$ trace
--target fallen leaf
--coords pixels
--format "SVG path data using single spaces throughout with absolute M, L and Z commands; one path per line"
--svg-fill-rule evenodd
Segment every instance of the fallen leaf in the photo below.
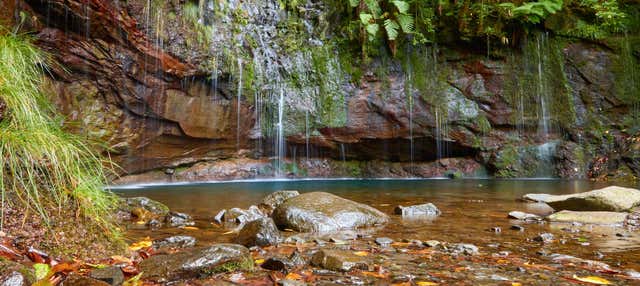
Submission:
M 522 284 L 518 282 L 512 282 L 511 285 L 514 286 L 522 286 Z
M 576 275 L 573 275 L 572 279 L 582 282 L 584 282 L 599 285 L 611 285 L 611 282 L 603 278 L 595 276 L 592 276 L 580 277 Z
M 427 286 L 438 285 L 437 283 L 428 281 L 420 281 L 416 282 L 416 285 L 421 286 Z
M 151 247 L 153 243 L 152 242 L 149 238 L 147 238 L 143 240 L 132 244 L 129 247 L 129 249 L 133 251 L 137 251 L 141 249 Z
M 296 273 L 290 273 L 286 275 L 285 279 L 292 280 L 301 280 L 303 278 L 300 274 Z
M 183 229 L 188 230 L 199 230 L 199 228 L 197 227 L 190 226 L 187 226 L 183 227 Z
M 34 263 L 33 266 L 36 280 L 41 280 L 48 276 L 51 270 L 50 266 L 48 264 L 38 263 Z
M 258 265 L 264 263 L 265 261 L 265 259 L 257 259 L 254 261 L 256 265 L 257 263 Z
M 369 254 L 369 252 L 363 251 L 358 251 L 354 252 L 354 255 L 362 257 L 368 256 Z
M 223 234 L 223 235 L 227 235 L 232 234 L 235 232 L 233 231 L 228 231 L 224 233 Z
M 129 264 L 132 263 L 132 260 L 126 257 L 118 255 L 113 255 L 115 256 L 111 256 L 111 258 L 114 262 L 114 264 L 125 263 Z
M 377 272 L 363 271 L 361 273 L 366 276 L 368 276 L 378 278 L 383 278 L 383 279 L 388 277 L 388 275 L 386 274 L 381 273 Z

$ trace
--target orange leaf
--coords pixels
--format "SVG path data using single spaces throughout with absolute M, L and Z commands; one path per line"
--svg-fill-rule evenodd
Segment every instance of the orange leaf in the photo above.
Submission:
M 363 251 L 357 251 L 353 253 L 355 254 L 353 255 L 364 257 L 369 255 L 369 252 Z
M 129 247 L 130 250 L 135 251 L 145 248 L 151 247 L 153 243 L 152 242 L 149 238 L 147 238 L 143 240 L 132 244 Z
M 580 277 L 576 275 L 573 275 L 572 279 L 582 282 L 584 282 L 599 285 L 611 285 L 611 282 L 603 278 L 595 276 L 592 276 Z

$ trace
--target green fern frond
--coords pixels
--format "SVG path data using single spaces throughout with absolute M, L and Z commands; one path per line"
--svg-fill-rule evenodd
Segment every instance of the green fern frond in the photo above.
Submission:
M 396 21 L 391 19 L 385 19 L 384 22 L 384 27 L 387 34 L 388 41 L 389 40 L 394 40 L 398 37 L 400 27 Z
M 412 33 L 414 32 L 415 24 L 414 17 L 411 15 L 405 14 L 401 14 L 397 16 L 397 21 L 399 24 L 401 28 L 404 33 Z

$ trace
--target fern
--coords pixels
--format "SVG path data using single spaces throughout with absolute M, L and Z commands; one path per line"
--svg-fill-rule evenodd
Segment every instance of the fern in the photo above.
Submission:
M 403 32 L 408 34 L 413 33 L 415 26 L 414 22 L 414 17 L 410 15 L 406 14 L 401 14 L 397 16 L 397 21 L 401 28 Z
M 391 19 L 385 19 L 384 22 L 384 27 L 387 34 L 387 36 L 390 41 L 394 41 L 397 37 L 398 36 L 400 27 L 396 21 Z
M 407 13 L 409 9 L 409 5 L 407 2 L 403 1 L 392 1 L 392 3 L 396 6 L 398 10 L 401 14 L 405 14 Z
M 359 5 L 360 1 L 358 0 L 349 0 L 349 3 L 350 7 L 357 7 Z

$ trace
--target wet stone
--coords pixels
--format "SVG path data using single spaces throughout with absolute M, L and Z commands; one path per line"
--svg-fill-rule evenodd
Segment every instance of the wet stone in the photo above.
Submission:
M 303 232 L 329 232 L 381 225 L 388 222 L 388 216 L 381 212 L 369 206 L 345 199 L 332 194 L 321 192 L 311 192 L 302 194 L 287 200 L 276 208 L 273 214 L 273 218 L 276 224 L 282 229 L 291 229 Z
M 265 262 L 260 265 L 261 268 L 273 271 L 284 271 L 286 268 L 287 261 L 284 261 L 286 260 L 279 258 L 274 257 L 267 259 Z
M 330 270 L 347 272 L 353 269 L 359 269 L 368 270 L 368 264 L 367 260 L 352 253 L 351 251 L 339 250 L 322 249 L 314 254 L 311 261 L 312 265 L 321 267 Z
M 125 279 L 124 275 L 119 267 L 111 266 L 110 267 L 100 268 L 92 270 L 89 275 L 91 278 L 103 281 L 113 286 L 122 285 Z
M 600 211 L 561 211 L 547 216 L 547 220 L 554 222 L 562 222 L 571 223 L 575 222 L 583 224 L 617 225 L 622 225 L 625 221 L 627 217 L 627 213 L 616 212 Z
M 288 279 L 280 279 L 282 280 L 278 280 L 277 285 L 282 286 L 303 286 L 308 285 L 307 283 L 300 281 Z
M 272 219 L 267 217 L 264 217 L 259 219 L 246 223 L 239 233 L 235 241 L 237 243 L 247 246 L 261 246 L 276 245 L 284 240 Z
M 513 219 L 529 221 L 533 221 L 542 220 L 542 218 L 540 216 L 519 211 L 513 211 L 508 214 L 508 217 Z
M 435 247 L 440 245 L 441 243 L 440 241 L 434 240 L 429 240 L 424 242 L 424 245 L 428 247 Z
M 423 216 L 432 217 L 437 216 L 441 214 L 441 212 L 434 204 L 430 203 L 415 205 L 406 207 L 402 206 L 397 206 L 394 210 L 395 215 L 401 215 L 404 217 L 419 217 Z
M 512 230 L 520 231 L 522 232 L 526 229 L 522 226 L 518 225 L 513 225 L 509 228 Z
M 280 190 L 282 191 L 278 191 L 271 193 L 264 198 L 261 205 L 270 210 L 273 210 L 278 206 L 288 199 L 289 199 L 297 196 L 301 194 L 297 191 L 295 190 Z
M 542 202 L 547 204 L 558 211 L 562 210 L 581 211 L 610 211 L 614 212 L 629 211 L 640 204 L 640 190 L 615 186 L 611 186 L 605 188 L 582 193 L 566 195 L 529 194 L 524 196 L 525 199 Z
M 35 274 L 32 268 L 26 266 L 18 263 L 7 260 L 5 260 L 0 256 L 0 286 L 25 286 L 30 285 L 35 282 Z
M 3 286 L 24 286 L 31 285 L 31 283 L 28 283 L 26 277 L 21 273 L 17 271 L 11 271 L 11 272 L 4 274 L 0 277 L 0 285 Z
M 196 224 L 195 223 L 190 215 L 184 213 L 174 212 L 170 212 L 170 214 L 166 216 L 165 221 L 168 224 L 173 227 L 191 226 Z
M 386 237 L 380 237 L 375 239 L 376 244 L 380 245 L 381 246 L 388 246 L 394 242 L 394 240 L 390 238 Z
M 546 243 L 544 244 L 553 242 L 554 238 L 554 235 L 550 233 L 542 233 L 532 239 L 535 241 L 544 243 Z
M 142 218 L 139 216 L 150 216 L 155 218 L 159 217 L 163 217 L 169 214 L 170 210 L 167 206 L 157 201 L 144 197 L 136 197 L 132 198 L 122 198 L 121 208 L 125 210 L 130 212 L 139 218 Z
M 218 272 L 233 271 L 239 269 L 249 269 L 253 267 L 253 262 L 248 248 L 235 244 L 217 244 L 209 247 L 201 248 L 170 254 L 161 254 L 152 256 L 142 261 L 138 266 L 143 274 L 141 278 L 154 281 L 163 282 L 196 277 L 203 275 L 208 275 Z
M 154 247 L 159 248 L 186 248 L 195 246 L 196 242 L 196 238 L 189 236 L 172 236 L 166 238 L 153 241 Z
M 449 251 L 453 254 L 454 254 L 461 255 L 459 254 L 468 255 L 475 255 L 479 254 L 479 248 L 476 246 L 472 244 L 457 243 L 449 246 Z

